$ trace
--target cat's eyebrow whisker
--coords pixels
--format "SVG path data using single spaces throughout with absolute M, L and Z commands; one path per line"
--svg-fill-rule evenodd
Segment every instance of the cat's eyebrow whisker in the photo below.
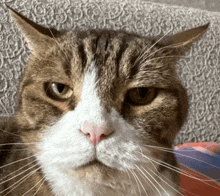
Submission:
M 189 59 L 193 56 L 185 56 L 177 55 L 173 55 L 171 56 L 164 56 L 152 58 L 150 59 L 146 58 L 141 60 L 140 63 L 142 65 L 146 65 L 144 64 L 148 65 L 147 64 L 152 62 L 153 61 L 161 59 L 170 58 L 189 58 Z M 147 59 L 149 60 L 146 60 Z
M 54 41 L 56 42 L 58 46 L 66 57 L 66 61 L 67 60 L 69 59 L 68 55 L 65 51 L 64 48 L 62 48 L 60 44 L 56 38 L 51 30 L 47 24 L 46 24 L 50 32 L 53 37 Z
M 182 43 L 174 43 L 176 44 L 167 45 L 158 49 L 159 50 L 156 50 L 145 57 L 145 59 L 147 59 L 156 53 L 163 50 L 168 48 L 177 47 L 182 45 Z M 134 66 L 138 61 L 142 60 L 140 58 L 136 58 L 139 60 L 136 61 L 135 59 Z M 142 54 L 142 57 L 141 58 L 144 56 Z
M 29 157 L 23 158 L 13 162 L 7 164 L 0 167 L 0 169 L 1 169 L 10 165 L 23 161 L 31 158 L 36 156 L 36 154 L 30 156 Z
M 159 190 L 150 179 L 136 164 L 135 165 L 137 168 L 145 178 L 144 179 L 146 178 L 148 181 L 149 183 L 150 181 L 150 183 L 156 190 L 158 192 L 160 196 L 162 196 Z M 151 176 L 154 181 L 156 181 L 157 185 L 159 183 Z M 169 196 L 169 195 L 168 194 L 168 196 Z
M 168 74 L 162 72 L 161 73 L 158 69 L 157 74 L 162 74 L 162 76 L 171 77 L 175 82 L 176 80 L 178 85 L 179 81 L 179 78 L 174 75 Z M 133 75 L 129 77 L 132 79 L 134 79 L 136 75 Z M 146 69 L 144 68 L 145 67 L 145 63 L 143 63 L 142 66 L 143 67 L 145 72 Z M 150 65 L 158 65 L 154 62 L 154 63 Z M 182 89 L 178 89 L 180 91 L 184 91 Z M 146 63 L 146 66 L 150 64 L 148 63 Z M 168 79 L 167 82 L 170 82 Z
M 163 39 L 164 39 L 165 36 L 169 34 L 172 30 L 171 28 L 170 30 L 169 30 L 161 37 L 153 44 L 147 49 L 147 46 L 144 48 L 142 54 L 136 59 L 137 61 L 150 51 L 153 47 Z M 135 62 L 134 65 L 136 62 L 135 60 Z
M 161 180 L 167 185 L 175 191 L 179 193 L 180 195 L 184 196 L 182 193 L 173 187 L 168 183 L 160 176 L 154 171 L 150 168 L 147 169 L 149 170 L 155 175 L 159 178 L 161 179 L 159 180 Z M 165 176 L 164 177 L 165 179 L 171 183 L 172 183 L 175 184 Z M 144 169 L 142 166 L 141 167 Z
M 44 183 L 45 179 L 46 178 L 43 178 L 36 183 L 36 184 L 23 194 L 20 196 L 23 196 L 30 192 L 30 191 L 36 187 L 39 183 L 43 181 Z
M 5 183 L 6 182 L 10 181 L 11 180 L 24 173 L 29 170 L 38 165 L 38 163 L 33 165 L 32 166 L 25 170 L 16 175 L 15 175 L 12 177 L 2 182 L 0 182 L 0 185 Z
M 29 162 L 29 163 L 14 171 L 0 179 L 0 181 L 4 181 L 2 180 L 17 172 L 22 169 L 35 162 L 37 161 L 35 160 L 31 162 Z M 1 184 L 1 183 L 0 182 L 0 184 Z
M 137 184 L 140 195 L 141 196 L 141 192 L 140 187 L 135 175 L 134 174 L 131 169 L 128 169 L 128 171 L 130 171 L 134 178 Z
M 57 40 L 52 32 L 49 27 L 48 28 L 50 32 L 53 37 L 54 41 L 56 42 L 58 46 L 65 56 L 67 58 L 63 58 L 62 56 L 59 57 L 65 61 L 69 61 L 69 59 L 67 55 L 67 53 L 65 53 L 64 48 L 62 48 Z M 35 55 L 34 54 L 34 53 L 31 54 L 35 56 L 34 57 L 38 59 L 41 59 L 49 61 L 54 63 L 56 64 L 58 64 L 53 61 L 49 60 L 45 58 L 40 57 Z
M 147 58 L 148 58 L 154 54 L 162 50 L 169 48 L 174 48 L 182 45 L 182 43 L 174 43 L 176 44 L 167 45 L 163 47 L 162 47 L 155 51 L 149 54 Z
M 154 162 L 167 168 L 178 173 L 186 176 L 193 179 L 201 181 L 201 182 L 217 189 L 220 190 L 220 188 L 217 187 L 206 182 L 215 182 L 215 179 L 211 180 L 205 180 L 194 176 L 188 172 L 184 170 L 182 170 L 171 165 L 165 162 L 156 161 L 154 158 L 150 157 L 150 159 Z M 143 156 L 145 156 L 144 154 Z M 148 157 L 149 159 L 149 156 Z
M 27 174 L 19 180 L 13 184 L 2 191 L 0 193 L 2 193 L 6 191 L 11 188 L 13 188 L 11 190 L 7 192 L 4 196 L 8 195 L 11 191 L 12 191 L 18 186 L 32 175 L 42 167 L 38 167 L 38 168 L 31 172 Z
M 182 154 L 178 152 L 176 152 L 174 153 L 183 157 L 189 158 L 194 160 L 199 161 L 208 165 L 214 167 L 218 169 L 220 169 L 220 167 L 214 165 L 210 163 L 208 163 L 202 160 L 200 160 L 196 158 L 186 155 Z M 165 149 L 162 147 L 154 147 L 162 151 L 166 152 L 173 153 L 173 150 Z M 144 146 L 149 147 L 155 148 L 153 147 L 155 146 L 146 145 Z M 196 151 L 194 150 L 187 150 L 188 152 L 192 151 Z

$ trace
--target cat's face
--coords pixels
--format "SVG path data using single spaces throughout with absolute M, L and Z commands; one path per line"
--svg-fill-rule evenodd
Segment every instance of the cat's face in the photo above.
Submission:
M 73 33 L 63 33 L 56 37 L 44 35 L 32 27 L 16 14 L 12 12 L 32 51 L 20 88 L 16 118 L 19 125 L 23 129 L 20 133 L 25 143 L 36 143 L 29 145 L 31 150 L 35 153 L 45 175 L 56 194 L 61 195 L 75 190 L 73 184 L 81 182 L 80 186 L 85 183 L 89 190 L 96 184 L 117 188 L 116 182 L 121 186 L 119 182 L 126 184 L 129 173 L 142 167 L 154 170 L 156 163 L 152 164 L 149 159 L 163 160 L 164 153 L 150 146 L 171 147 L 173 140 L 186 118 L 188 106 L 186 92 L 182 86 L 176 74 L 175 65 L 179 55 L 182 55 L 182 47 L 199 36 L 198 32 L 193 34 L 185 40 L 178 39 L 174 36 L 171 40 L 165 43 L 156 42 L 151 39 L 121 32 L 107 31 L 92 31 Z M 67 186 L 66 190 L 60 190 L 62 186 Z M 205 31 L 204 27 L 200 30 L 200 34 Z M 55 177 L 63 180 L 56 180 Z M 120 175 L 120 180 L 116 178 Z

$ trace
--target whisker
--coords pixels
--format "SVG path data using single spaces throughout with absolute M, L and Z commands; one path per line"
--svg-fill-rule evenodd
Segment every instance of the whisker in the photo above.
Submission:
M 131 185 L 132 183 L 132 181 L 130 175 L 128 171 L 128 169 L 126 169 L 126 174 L 127 172 Z
M 41 168 L 39 166 L 39 168 L 29 173 L 13 184 L 2 191 L 0 193 L 2 193 L 13 187 L 15 188 L 12 189 L 3 196 L 6 196 L 7 195 L 12 191 L 23 182 L 38 170 Z M 14 185 L 19 184 L 16 186 Z
M 20 162 L 31 158 L 35 156 L 37 154 L 33 155 L 32 155 L 28 157 L 22 159 L 12 162 L 0 167 L 0 169 L 1 169 L 7 166 Z
M 28 151 L 31 149 L 28 148 L 25 148 L 21 149 L 13 149 L 13 151 Z M 12 151 L 11 149 L 1 149 L 1 151 Z
M 53 37 L 54 40 L 57 44 L 60 49 L 66 57 L 66 61 L 67 60 L 69 59 L 67 54 L 64 49 L 65 48 L 62 48 L 60 44 L 57 40 L 53 33 L 47 24 L 46 24 L 50 32 Z
M 147 46 L 143 49 L 143 53 L 138 57 L 134 63 L 135 65 L 136 61 L 137 61 L 141 58 L 147 53 L 158 43 L 163 39 L 164 39 L 165 36 L 169 34 L 172 30 L 171 28 L 169 31 L 168 31 L 161 37 L 153 44 L 146 50 Z
M 46 178 L 45 178 L 37 190 L 33 196 L 35 196 L 42 186 L 43 184 L 46 180 Z
M 6 143 L 0 144 L 0 146 L 13 145 L 22 145 L 29 144 L 27 145 L 32 144 L 33 144 L 33 145 L 38 143 L 36 142 L 32 142 L 34 143 Z
M 166 184 L 175 191 L 179 193 L 180 195 L 185 196 L 183 194 L 173 187 L 167 183 L 164 179 L 151 169 L 149 167 L 148 170 L 150 170 L 152 173 L 158 177 Z M 199 196 L 194 194 L 195 193 L 190 192 L 185 189 L 181 187 L 179 188 L 183 190 L 184 190 L 184 191 L 194 195 L 197 196 Z M 174 183 L 165 176 L 163 176 L 166 180 L 175 185 Z
M 38 163 L 34 165 L 27 169 L 12 177 L 0 183 L 0 185 L 5 183 L 6 182 L 10 181 L 11 180 L 24 173 L 29 170 L 38 165 Z
M 150 159 L 152 159 L 150 160 L 160 165 L 163 165 L 164 167 L 168 167 L 167 168 L 172 170 L 176 172 L 181 174 L 181 173 L 185 175 L 189 177 L 191 177 L 189 172 L 188 172 L 184 170 L 181 170 L 181 169 L 174 166 L 165 162 L 161 162 L 161 160 L 156 160 L 156 159 L 151 157 L 148 155 L 149 156 L 143 155 L 145 158 Z M 196 179 L 198 178 L 193 178 Z M 140 153 L 139 151 L 138 153 Z M 185 174 L 183 173 L 185 172 Z M 188 174 L 190 175 L 187 175 Z
M 133 170 L 134 174 L 139 182 L 141 186 L 146 194 L 147 195 L 148 195 L 143 185 L 138 177 Z
M 150 159 L 154 162 L 163 166 L 169 169 L 178 173 L 186 176 L 193 179 L 198 180 L 204 183 L 205 184 L 215 188 L 219 190 L 220 190 L 220 188 L 219 188 L 215 186 L 211 185 L 208 183 L 206 182 L 215 182 L 215 180 L 206 180 L 198 178 L 194 176 L 185 170 L 181 170 L 180 168 L 177 168 L 165 162 L 161 162 L 157 161 L 153 158 L 151 157 Z M 138 153 L 140 153 L 139 151 Z M 149 156 L 148 157 L 149 159 Z
M 145 155 L 144 154 L 141 148 L 139 146 L 139 148 L 141 152 L 140 153 L 142 157 L 143 155 L 143 157 L 148 159 L 148 160 L 153 166 L 156 172 L 157 171 L 159 173 L 158 169 L 156 167 L 153 162 L 152 162 L 150 158 L 149 158 Z
M 144 157 L 147 158 L 154 168 L 156 172 L 155 173 L 152 169 L 148 168 L 148 170 L 149 170 L 155 175 L 158 177 L 166 184 L 181 195 L 184 196 L 184 195 L 177 190 L 171 186 L 164 180 L 162 180 L 164 179 L 157 174 L 158 172 L 159 174 L 159 172 L 155 165 L 151 160 L 151 159 L 146 156 Z M 164 176 L 167 180 L 171 182 L 169 179 Z M 140 149 L 142 154 L 143 154 L 141 147 Z
M 145 57 L 148 58 L 152 56 L 152 55 L 167 48 L 177 47 L 182 45 L 182 43 L 174 43 L 176 44 L 167 45 L 158 49 L 159 50 L 154 50 L 156 51 L 152 52 L 147 56 Z
M 27 194 L 28 193 L 33 189 L 41 182 L 45 180 L 43 177 L 40 181 L 31 188 L 29 190 L 23 194 L 21 195 L 23 196 Z
M 178 55 L 175 55 L 171 56 L 165 56 L 157 57 L 146 60 L 147 58 L 141 60 L 143 61 L 139 61 L 141 62 L 139 63 L 144 65 L 149 63 L 155 60 L 157 60 L 167 58 L 190 58 L 193 56 L 184 56 Z
M 131 169 L 128 169 L 128 171 L 130 171 L 134 178 L 137 184 L 140 195 L 141 196 L 141 191 L 137 180 L 134 174 L 133 174 Z
M 159 180 L 161 180 L 171 188 L 175 191 L 179 193 L 180 195 L 185 196 L 183 194 L 176 189 L 174 188 L 170 185 L 160 176 L 154 171 L 150 168 L 147 169 L 149 170 L 155 175 L 159 178 L 161 179 Z M 172 183 L 175 184 L 166 177 L 164 176 L 162 177 L 167 178 L 165 179 Z M 151 163 L 153 164 L 152 161 Z M 158 170 L 157 172 L 159 173 Z
M 161 185 L 161 184 L 156 181 L 158 180 L 155 180 L 155 179 L 146 169 L 141 166 L 142 169 L 149 175 L 150 175 L 150 176 L 158 185 L 165 193 L 169 196 L 169 195 L 166 191 Z M 153 170 L 152 171 L 149 167 L 148 170 L 149 168 L 152 172 Z M 154 172 L 153 172 L 153 173 L 157 174 Z M 156 175 L 158 176 L 160 175 Z M 160 178 L 161 177 L 159 177 L 159 178 Z
M 151 184 L 156 190 L 159 194 L 161 196 L 162 196 L 160 192 L 156 186 L 154 184 L 149 178 L 149 177 L 145 175 L 143 171 L 135 164 L 135 165 L 137 168 L 142 174 L 143 176 L 144 174 L 144 176 Z M 154 179 L 153 176 L 152 178 Z
M 37 160 L 35 160 L 29 163 L 14 171 L 0 179 L 0 181 L 4 181 L 2 180 L 17 172 L 22 169 L 35 162 Z M 1 183 L 0 182 L 0 184 L 1 184 Z
M 17 137 L 20 137 L 18 134 L 12 133 L 2 129 L 0 129 L 0 131 L 10 134 Z
M 186 155 L 184 155 L 178 152 L 175 152 L 175 154 L 181 155 L 181 156 L 195 160 L 199 161 L 208 165 L 214 167 L 218 169 L 220 169 L 220 167 L 214 165 L 206 162 L 202 160 L 200 160 L 196 158 Z M 173 150 L 164 149 L 163 147 L 155 147 L 157 148 L 161 150 L 161 151 L 173 153 Z M 145 146 L 154 148 L 154 146 L 146 145 Z M 191 151 L 196 151 L 194 150 L 188 150 Z

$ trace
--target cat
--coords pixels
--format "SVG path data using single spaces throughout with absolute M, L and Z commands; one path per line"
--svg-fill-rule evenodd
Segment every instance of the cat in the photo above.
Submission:
M 163 36 L 159 38 L 150 38 L 121 31 L 107 30 L 93 30 L 70 32 L 60 32 L 54 29 L 42 27 L 13 10 L 8 8 L 15 24 L 24 38 L 31 53 L 27 61 L 27 65 L 18 90 L 16 112 L 14 117 L 1 119 L 0 126 L 0 172 L 1 176 L 0 187 L 0 195 L 17 196 L 24 195 L 53 196 L 82 196 L 147 195 L 151 196 L 162 195 L 176 196 L 183 195 L 179 186 L 178 164 L 172 150 L 172 144 L 176 135 L 186 119 L 188 110 L 187 94 L 176 73 L 176 65 L 178 60 L 189 49 L 192 42 L 203 35 L 208 28 L 209 24 L 169 36 Z

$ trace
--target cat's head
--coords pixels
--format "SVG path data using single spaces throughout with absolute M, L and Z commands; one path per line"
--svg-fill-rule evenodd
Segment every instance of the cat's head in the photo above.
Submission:
M 106 176 L 111 174 L 111 170 L 118 170 L 125 171 L 133 168 L 140 163 L 150 163 L 144 156 L 160 159 L 164 153 L 150 146 L 156 146 L 171 147 L 173 141 L 187 116 L 188 105 L 186 92 L 176 74 L 176 67 L 177 61 L 185 52 L 190 44 L 207 30 L 208 25 L 203 26 L 170 36 L 154 39 L 127 33 L 107 30 L 90 30 L 82 32 L 59 32 L 38 26 L 32 22 L 11 10 L 10 11 L 16 24 L 26 41 L 31 52 L 18 94 L 18 103 L 16 115 L 17 122 L 21 128 L 20 134 L 25 142 L 29 143 L 36 142 L 36 145 L 29 145 L 43 166 L 45 172 L 49 177 L 58 168 L 68 175 L 78 175 L 81 179 L 98 178 L 104 180 Z

